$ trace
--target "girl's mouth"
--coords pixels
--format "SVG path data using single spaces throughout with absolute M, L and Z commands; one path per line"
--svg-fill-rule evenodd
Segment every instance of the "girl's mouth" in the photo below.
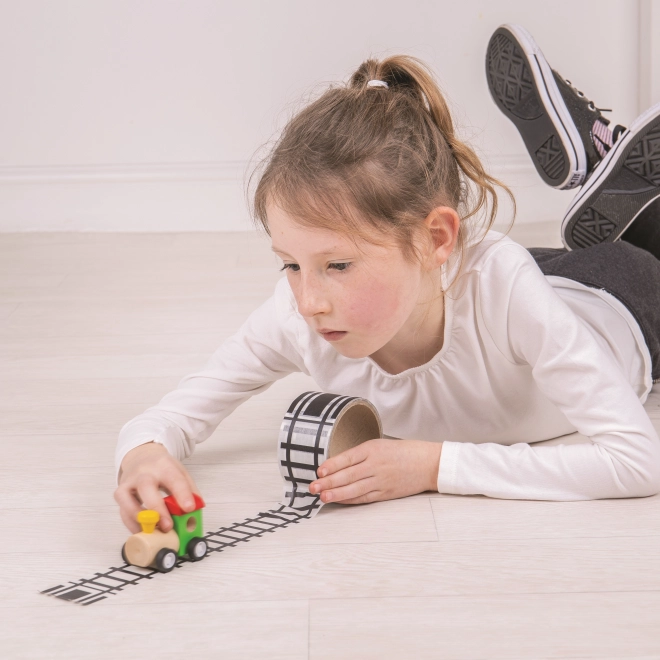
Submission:
M 325 339 L 329 341 L 336 341 L 344 337 L 348 333 L 345 331 L 327 331 L 319 330 L 319 334 Z

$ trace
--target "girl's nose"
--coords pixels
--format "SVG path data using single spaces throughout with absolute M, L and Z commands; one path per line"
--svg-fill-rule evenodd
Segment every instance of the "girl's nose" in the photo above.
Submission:
M 297 293 L 298 312 L 305 317 L 312 317 L 321 313 L 328 313 L 330 309 L 329 301 L 321 285 L 308 276 L 308 278 L 302 277 Z

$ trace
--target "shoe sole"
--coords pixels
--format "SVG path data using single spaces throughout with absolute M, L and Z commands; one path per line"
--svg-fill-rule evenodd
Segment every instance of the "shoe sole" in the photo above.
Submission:
M 555 188 L 566 189 L 574 188 L 583 182 L 586 174 L 587 158 L 581 138 L 566 106 L 551 69 L 531 35 L 520 26 L 507 24 L 499 27 L 491 36 L 486 53 L 486 75 L 491 96 L 502 112 L 514 123 L 521 135 L 538 173 L 546 183 Z
M 605 242 L 613 242 L 619 238 L 638 215 L 660 195 L 660 103 L 639 116 L 621 136 L 599 164 L 571 204 L 564 217 L 561 230 L 563 244 L 569 251 Z

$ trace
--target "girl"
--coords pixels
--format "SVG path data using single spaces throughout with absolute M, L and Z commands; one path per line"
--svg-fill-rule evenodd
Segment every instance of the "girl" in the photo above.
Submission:
M 242 402 L 294 370 L 311 375 L 322 390 L 370 399 L 380 412 L 388 437 L 372 440 L 324 462 L 309 489 L 326 502 L 359 503 L 403 497 L 428 490 L 504 498 L 566 500 L 647 496 L 660 492 L 660 440 L 642 405 L 660 371 L 659 317 L 660 263 L 650 252 L 618 239 L 629 220 L 634 228 L 647 209 L 638 204 L 638 218 L 611 218 L 617 229 L 584 246 L 577 237 L 569 250 L 528 251 L 491 227 L 497 212 L 496 186 L 509 190 L 485 172 L 474 151 L 456 136 L 447 105 L 430 71 L 415 57 L 399 56 L 363 62 L 345 86 L 332 87 L 289 122 L 265 164 L 255 192 L 254 214 L 268 234 L 286 272 L 271 297 L 214 353 L 205 369 L 182 379 L 177 389 L 121 428 L 116 456 L 118 490 L 114 493 L 124 522 L 133 533 L 139 529 L 134 517 L 143 505 L 158 511 L 163 532 L 173 526 L 158 489 L 172 493 L 187 512 L 197 487 L 181 463 Z M 591 131 L 565 130 L 566 123 L 582 121 L 579 96 L 561 106 L 560 120 L 548 115 L 551 102 L 514 31 L 504 29 L 488 47 L 487 71 L 494 98 L 511 116 L 538 124 L 522 136 L 532 145 L 534 131 L 558 139 L 557 151 L 582 148 L 581 156 L 549 170 L 561 187 L 605 174 L 576 207 L 577 218 L 597 204 L 600 192 L 636 146 L 648 147 L 660 124 L 660 105 L 615 141 L 605 133 L 606 159 L 584 157 L 593 148 Z M 591 443 L 537 447 L 530 444 L 576 431 L 590 437 Z M 645 186 L 659 194 L 659 180 Z

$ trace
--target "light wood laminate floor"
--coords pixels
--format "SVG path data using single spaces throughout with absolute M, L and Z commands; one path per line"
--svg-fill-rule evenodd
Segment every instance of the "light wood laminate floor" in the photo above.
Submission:
M 486 658 L 660 658 L 660 497 L 568 503 L 501 500 L 427 493 L 405 499 L 358 506 L 328 505 L 314 519 L 205 559 L 85 608 L 41 595 L 37 591 L 117 565 L 127 535 L 114 500 L 114 451 L 120 426 L 174 388 L 183 376 L 203 366 L 210 355 L 270 293 L 279 274 L 267 240 L 252 234 L 36 234 L 0 234 L 0 529 L 0 658 L 284 658 L 288 659 L 401 658 L 481 659 Z M 273 506 L 283 491 L 276 460 L 276 437 L 283 413 L 295 395 L 316 385 L 304 376 L 293 375 L 238 408 L 186 463 L 206 499 L 205 526 L 208 531 Z M 525 245 L 560 246 L 558 225 L 515 226 L 511 236 Z M 657 384 L 645 407 L 660 429 L 660 392 Z M 549 443 L 586 441 L 573 435 Z

